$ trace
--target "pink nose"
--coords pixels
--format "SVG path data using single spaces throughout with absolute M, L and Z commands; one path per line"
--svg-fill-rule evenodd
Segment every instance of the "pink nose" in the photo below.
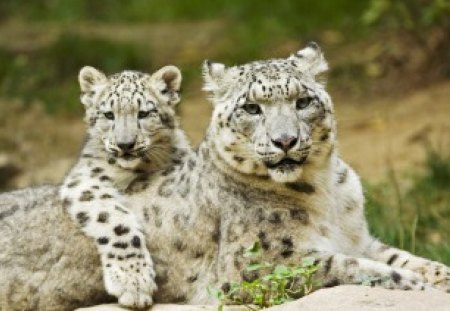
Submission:
M 276 139 L 272 139 L 272 142 L 276 147 L 281 149 L 286 152 L 295 146 L 297 142 L 297 137 L 285 135 L 283 135 Z

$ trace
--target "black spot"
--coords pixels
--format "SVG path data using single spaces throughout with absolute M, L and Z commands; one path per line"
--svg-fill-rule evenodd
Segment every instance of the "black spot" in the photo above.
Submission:
M 292 183 L 286 183 L 286 186 L 289 188 L 298 192 L 309 194 L 313 193 L 315 192 L 315 188 L 310 184 L 305 182 L 294 182 Z
M 198 274 L 196 274 L 187 278 L 187 282 L 192 283 L 194 283 L 198 278 Z
M 62 206 L 65 208 L 67 208 L 71 206 L 72 205 L 72 201 L 70 199 L 66 198 L 65 198 L 62 203 Z M 1 215 L 3 214 L 1 212 L 0 214 L 0 220 L 2 219 Z
M 97 222 L 102 223 L 107 223 L 109 219 L 109 214 L 106 212 L 100 212 L 98 215 Z
M 282 244 L 282 248 L 281 253 L 280 253 L 283 258 L 285 258 L 289 257 L 294 253 L 293 246 L 292 238 L 290 237 L 285 237 L 281 239 Z
M 213 230 L 212 237 L 212 241 L 218 244 L 221 237 L 220 226 L 220 221 L 217 221 L 215 225 L 214 232 Z
M 141 240 L 138 236 L 134 236 L 131 241 L 131 245 L 132 243 L 133 247 L 138 248 L 142 247 L 141 246 Z
M 401 266 L 402 268 L 406 266 L 409 262 L 409 260 L 405 260 L 407 261 L 403 262 Z
M 91 186 L 91 189 L 98 190 L 100 187 L 98 185 L 95 185 Z
M 401 280 L 402 278 L 400 274 L 398 272 L 394 271 L 391 273 L 391 277 L 394 282 L 394 283 L 398 284 Z
M 116 235 L 119 236 L 129 233 L 130 229 L 128 227 L 121 225 L 117 225 L 119 226 L 114 227 L 114 229 L 113 229 Z
M 108 160 L 108 164 L 112 165 L 116 163 L 116 159 L 114 158 L 109 158 Z
M 342 184 L 345 183 L 346 180 L 348 175 L 348 170 L 346 167 L 344 170 L 338 173 L 338 184 Z
M 105 245 L 109 243 L 109 238 L 107 237 L 101 237 L 97 239 L 97 243 L 101 245 Z
M 320 138 L 321 141 L 325 141 L 328 140 L 329 136 L 329 133 L 327 132 L 323 134 L 322 134 Z
M 104 169 L 100 167 L 96 167 L 90 171 L 94 174 L 98 174 L 104 171 Z
M 167 270 L 165 270 L 160 273 L 157 274 L 155 278 L 155 282 L 160 286 L 168 283 L 169 280 Z
M 113 247 L 117 248 L 126 249 L 128 247 L 128 243 L 122 242 L 117 242 L 113 244 Z
M 398 254 L 394 254 L 391 256 L 390 257 L 387 262 L 388 265 L 392 265 L 398 258 Z
M 269 215 L 268 220 L 269 222 L 273 224 L 277 224 L 281 223 L 281 217 L 279 212 L 273 212 Z
M 244 157 L 236 156 L 237 155 L 233 156 L 233 158 L 236 162 L 241 163 L 246 159 L 242 158 Z
M 173 184 L 174 180 L 174 178 L 169 178 L 162 182 L 158 189 L 158 194 L 162 197 L 169 197 L 173 192 L 173 191 L 170 186 Z
M 136 253 L 129 253 L 131 254 L 127 254 L 126 257 L 127 258 L 133 258 L 137 256 Z
M 79 181 L 73 181 L 68 184 L 67 185 L 68 188 L 72 188 L 78 185 L 79 183 Z
M 308 225 L 309 223 L 309 215 L 306 211 L 306 210 L 299 208 L 289 209 L 290 216 L 293 220 L 297 220 L 301 222 L 304 225 Z
M 221 287 L 221 290 L 224 291 L 222 292 L 226 294 L 230 291 L 231 287 L 230 283 L 228 282 L 224 283 L 223 283 Z
M 196 250 L 193 256 L 193 258 L 198 259 L 198 258 L 202 258 L 204 256 L 204 252 L 199 250 Z
M 89 217 L 86 212 L 80 212 L 76 214 L 76 217 L 78 222 L 81 226 L 85 226 L 89 220 Z
M 110 177 L 106 175 L 103 175 L 99 177 L 100 181 L 111 181 L 111 178 Z
M 94 197 L 93 193 L 89 190 L 85 190 L 87 191 L 83 191 L 79 199 L 79 201 L 91 201 Z
M 176 250 L 180 252 L 184 251 L 186 249 L 186 245 L 182 240 L 178 239 L 176 239 L 173 244 Z
M 261 244 L 261 246 L 264 250 L 268 250 L 270 247 L 270 243 L 265 232 L 261 231 L 260 231 L 258 235 L 259 240 Z
M 240 274 L 242 279 L 243 280 L 247 282 L 252 282 L 259 278 L 259 273 L 258 271 L 254 271 L 242 270 Z
M 109 194 L 105 193 L 106 194 L 102 194 L 100 197 L 100 199 L 109 199 L 113 198 L 113 196 Z
M 325 275 L 328 274 L 331 269 L 334 257 L 333 255 L 329 257 L 325 262 L 324 269 L 324 273 Z
M 128 214 L 128 211 L 121 207 L 116 205 L 115 207 L 115 211 L 116 210 L 124 214 Z
M 196 164 L 195 160 L 192 158 L 191 157 L 188 161 L 188 167 L 191 171 L 192 170 L 195 168 Z
M 114 259 L 115 257 L 115 255 L 111 253 L 108 253 L 107 257 L 110 259 Z

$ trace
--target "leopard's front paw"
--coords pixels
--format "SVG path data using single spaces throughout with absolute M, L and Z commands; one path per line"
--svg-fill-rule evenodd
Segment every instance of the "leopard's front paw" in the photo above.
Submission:
M 428 285 L 424 282 L 424 278 L 420 275 L 411 271 L 402 269 L 392 270 L 389 276 L 386 276 L 380 279 L 381 286 L 389 289 L 412 290 L 424 290 Z M 377 285 L 376 284 L 371 285 Z
M 437 289 L 442 290 L 450 294 L 450 268 L 438 262 L 430 261 L 424 265 L 414 269 L 414 271 L 420 274 L 424 277 L 425 281 L 433 287 Z
M 156 291 L 157 286 L 154 280 L 155 276 L 151 259 L 149 254 L 142 254 L 134 257 L 118 256 L 113 259 L 108 259 L 104 267 L 104 280 L 106 289 L 108 293 L 117 297 L 120 305 L 131 308 L 143 308 L 151 306 L 153 303 L 152 295 Z

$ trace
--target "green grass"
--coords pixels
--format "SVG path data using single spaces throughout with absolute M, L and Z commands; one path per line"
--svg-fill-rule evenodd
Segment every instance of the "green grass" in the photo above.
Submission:
M 366 213 L 372 233 L 388 244 L 396 246 L 421 256 L 437 260 L 450 266 L 450 156 L 441 154 L 436 151 L 429 151 L 423 172 L 407 176 L 406 187 L 400 186 L 399 177 L 392 171 L 387 182 L 374 186 L 366 185 Z
M 315 259 L 311 257 L 304 257 L 299 264 L 287 266 L 285 265 L 276 265 L 265 261 L 261 262 L 254 259 L 264 254 L 259 242 L 256 242 L 245 251 L 244 257 L 254 258 L 245 268 L 245 273 L 255 273 L 259 276 L 253 280 L 239 282 L 228 284 L 227 288 L 217 289 L 208 288 L 208 293 L 215 298 L 219 300 L 219 311 L 223 309 L 223 305 L 246 305 L 253 311 L 256 305 L 257 309 L 270 307 L 292 301 L 312 292 L 315 284 L 313 277 L 318 268 L 314 263 Z

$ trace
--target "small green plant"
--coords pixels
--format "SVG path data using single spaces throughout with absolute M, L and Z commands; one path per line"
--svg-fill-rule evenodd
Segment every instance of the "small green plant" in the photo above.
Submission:
M 253 261 L 245 267 L 246 272 L 258 272 L 259 277 L 252 281 L 243 281 L 239 283 L 232 283 L 226 288 L 218 289 L 208 288 L 209 294 L 220 301 L 219 307 L 219 311 L 223 310 L 223 305 L 234 304 L 241 305 L 245 305 L 250 309 L 260 309 L 282 304 L 299 298 L 312 292 L 314 287 L 313 276 L 318 268 L 312 257 L 304 257 L 298 265 L 275 265 L 271 263 Z M 246 250 L 243 257 L 257 257 L 261 252 L 261 247 L 259 242 L 256 242 Z

